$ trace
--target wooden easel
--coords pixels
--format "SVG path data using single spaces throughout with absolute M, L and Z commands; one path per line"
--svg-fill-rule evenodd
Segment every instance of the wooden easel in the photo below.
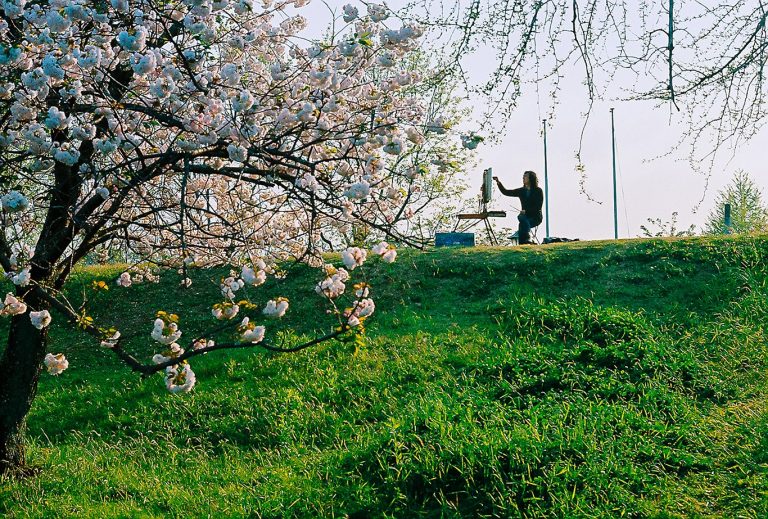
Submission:
M 498 245 L 498 241 L 490 221 L 490 218 L 503 218 L 507 216 L 506 211 L 496 211 L 482 210 L 477 213 L 467 213 L 457 215 L 458 221 L 454 229 L 454 232 L 465 232 L 474 227 L 479 223 L 483 222 L 490 241 L 494 245 Z M 471 221 L 464 223 L 462 221 Z
M 482 221 L 484 225 L 490 242 L 494 245 L 498 245 L 498 241 L 489 218 L 503 218 L 507 216 L 506 211 L 496 211 L 487 209 L 491 199 L 490 189 L 485 188 L 485 182 L 481 187 L 481 193 L 479 198 L 478 213 L 473 213 L 457 214 L 457 222 L 453 232 L 465 232 L 474 227 Z M 484 171 L 484 177 L 493 175 L 490 168 Z

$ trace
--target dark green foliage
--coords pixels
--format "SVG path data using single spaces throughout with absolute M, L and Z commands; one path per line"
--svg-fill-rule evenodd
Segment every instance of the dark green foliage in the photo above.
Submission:
M 43 471 L 34 479 L 0 481 L 0 513 L 9 516 L 145 517 L 205 516 L 304 517 L 768 517 L 768 337 L 767 238 L 656 240 L 553 246 L 549 248 L 404 251 L 395 265 L 383 266 L 371 281 L 379 310 L 369 327 L 369 342 L 354 356 L 345 345 L 329 344 L 301 354 L 284 356 L 240 350 L 193 360 L 199 383 L 192 395 L 168 396 L 159 377 L 140 381 L 87 338 L 65 328 L 54 328 L 55 350 L 67 352 L 71 368 L 58 378 L 45 376 L 29 422 L 30 457 Z M 198 272 L 191 291 L 178 290 L 172 275 L 160 285 L 130 287 L 124 299 L 100 302 L 92 313 L 100 319 L 116 313 L 132 350 L 146 357 L 153 353 L 149 334 L 153 312 L 160 308 L 182 314 L 182 330 L 204 330 L 218 273 Z M 308 338 L 330 326 L 309 284 L 316 274 L 300 269 L 280 285 L 264 286 L 264 298 L 285 294 L 292 300 L 287 322 Z M 69 288 L 73 297 L 94 279 L 108 279 L 119 270 L 82 271 Z
M 740 170 L 734 173 L 730 183 L 723 189 L 718 192 L 714 205 L 707 218 L 704 229 L 706 233 L 716 235 L 718 234 L 764 232 L 768 229 L 768 211 L 761 191 L 747 172 Z M 731 229 L 725 229 L 725 204 L 731 204 Z

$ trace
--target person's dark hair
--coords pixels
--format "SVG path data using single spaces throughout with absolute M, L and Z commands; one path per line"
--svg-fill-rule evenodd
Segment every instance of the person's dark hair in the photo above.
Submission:
M 529 170 L 524 172 L 525 175 L 528 175 L 529 181 L 532 188 L 537 188 L 538 186 L 538 181 L 537 174 L 533 171 Z

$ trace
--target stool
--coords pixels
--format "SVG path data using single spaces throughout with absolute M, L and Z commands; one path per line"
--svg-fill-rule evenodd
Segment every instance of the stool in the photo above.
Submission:
M 532 244 L 540 245 L 537 235 L 537 230 L 538 226 L 530 228 L 530 239 Z M 519 238 L 518 233 L 516 230 L 510 237 L 511 242 L 512 240 L 512 245 L 519 245 Z

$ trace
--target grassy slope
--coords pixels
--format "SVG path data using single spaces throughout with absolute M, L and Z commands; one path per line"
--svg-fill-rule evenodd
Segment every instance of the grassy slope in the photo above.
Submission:
M 438 250 L 403 254 L 395 265 L 381 267 L 372 278 L 378 307 L 366 347 L 353 356 L 347 345 L 330 344 L 294 356 L 242 351 L 213 354 L 192 363 L 200 381 L 192 395 L 168 396 L 159 377 L 141 381 L 75 331 L 53 328 L 54 351 L 66 351 L 72 367 L 60 377 L 44 376 L 29 422 L 31 462 L 43 468 L 40 476 L 24 481 L 0 481 L 0 514 L 12 516 L 341 516 L 712 517 L 768 517 L 768 387 L 766 383 L 766 237 L 589 243 L 515 249 Z M 182 328 L 189 336 L 210 323 L 208 308 L 217 291 L 209 272 L 201 272 L 190 291 L 177 290 L 173 276 L 160 285 L 131 287 L 119 301 L 96 300 L 94 315 L 114 315 L 137 353 L 152 355 L 148 332 L 156 309 L 182 313 Z M 286 293 L 292 300 L 287 323 L 309 336 L 324 326 L 323 307 L 306 286 L 315 274 L 299 270 L 279 287 L 266 286 L 264 294 Z M 83 271 L 70 287 L 72 295 L 115 273 L 112 269 Z

